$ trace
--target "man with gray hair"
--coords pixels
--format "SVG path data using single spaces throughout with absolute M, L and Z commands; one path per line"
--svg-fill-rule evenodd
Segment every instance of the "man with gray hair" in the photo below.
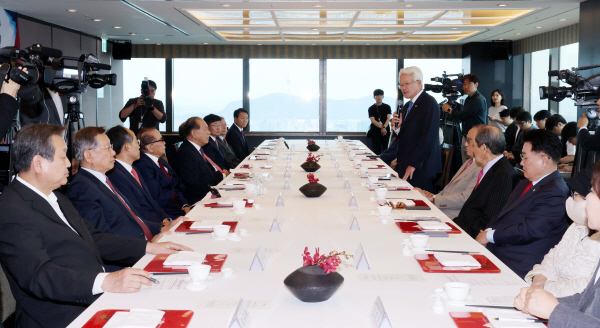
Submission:
M 434 98 L 428 94 L 423 92 L 423 74 L 419 68 L 413 66 L 401 70 L 399 74 L 400 88 L 405 98 L 411 99 L 403 106 L 401 115 L 394 113 L 393 125 L 400 124 L 399 128 L 394 131 L 397 135 L 398 145 L 396 171 L 402 179 L 406 180 L 413 186 L 429 192 L 434 192 L 434 186 L 433 181 L 436 175 L 442 171 L 440 146 L 439 141 L 439 131 L 440 109 L 438 104 Z

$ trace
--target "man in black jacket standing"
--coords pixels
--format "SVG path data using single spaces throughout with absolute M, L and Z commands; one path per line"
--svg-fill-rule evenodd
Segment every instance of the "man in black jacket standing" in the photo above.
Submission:
M 243 161 L 250 153 L 246 138 L 244 134 L 244 130 L 248 123 L 249 118 L 248 113 L 244 108 L 240 108 L 234 111 L 234 122 L 227 133 L 225 138 L 233 150 L 237 158 Z
M 479 78 L 474 74 L 467 74 L 462 79 L 464 93 L 468 95 L 463 105 L 458 104 L 457 108 L 453 110 L 451 105 L 447 103 L 443 105 L 442 110 L 451 114 L 451 118 L 458 120 L 462 123 L 463 139 L 461 144 L 464 144 L 468 131 L 474 126 L 481 124 L 487 124 L 487 106 L 485 97 L 477 90 L 479 82 Z M 463 147 L 462 150 L 462 162 L 466 161 L 466 153 Z

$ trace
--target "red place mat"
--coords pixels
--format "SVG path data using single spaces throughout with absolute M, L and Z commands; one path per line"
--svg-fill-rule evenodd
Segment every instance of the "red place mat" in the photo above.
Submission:
M 362 161 L 377 161 L 377 158 L 371 158 L 373 159 L 369 158 L 371 159 L 362 159 Z
M 208 203 L 203 205 L 205 206 L 203 207 L 216 208 L 231 208 L 234 206 L 231 204 L 222 204 L 212 203 Z M 246 200 L 246 208 L 253 207 L 253 203 L 249 203 L 248 204 L 247 199 L 243 199 Z
M 414 256 L 417 261 L 422 268 L 424 272 L 433 273 L 447 273 L 451 272 L 456 273 L 500 273 L 501 271 L 498 267 L 485 256 L 483 255 L 471 254 L 471 256 L 477 260 L 481 264 L 481 268 L 477 269 L 465 270 L 455 270 L 445 269 L 435 258 L 433 254 L 415 254 Z
M 183 221 L 178 227 L 175 231 L 175 232 L 184 233 L 205 232 L 211 232 L 214 230 L 210 229 L 190 229 L 190 226 L 196 221 Z M 225 221 L 224 220 L 223 225 L 228 225 L 232 228 L 230 228 L 230 232 L 234 232 L 236 227 L 238 223 L 238 221 Z
M 490 323 L 487 317 L 481 312 L 449 312 L 449 314 L 458 328 L 481 328 L 486 324 Z
M 165 312 L 163 320 L 156 328 L 183 328 L 187 327 L 194 313 L 192 310 L 160 310 Z M 129 310 L 122 309 L 118 310 L 115 309 L 99 310 L 82 328 L 98 328 L 103 327 L 116 312 L 129 312 Z
M 239 167 L 242 169 L 248 169 L 252 167 L 252 166 L 248 164 L 244 164 Z M 247 174 L 245 173 L 234 173 L 234 175 L 239 174 Z
M 368 169 L 384 169 L 387 167 L 384 165 L 377 165 L 374 167 L 368 167 Z
M 187 267 L 185 266 L 164 267 L 163 264 L 166 259 L 170 254 L 157 254 L 154 258 L 144 269 L 146 271 L 152 273 L 187 273 Z M 227 257 L 227 254 L 207 254 L 203 264 L 209 265 L 212 267 L 210 272 L 220 272 L 223 265 Z
M 400 228 L 403 233 L 413 233 L 419 231 L 423 231 L 420 227 L 417 222 L 396 222 L 396 225 Z M 452 230 L 438 230 L 440 231 L 444 231 L 448 233 L 452 233 L 457 234 L 461 233 L 461 232 L 457 227 L 450 223 L 446 222 L 446 224 L 452 228 Z M 431 230 L 434 231 L 439 231 L 437 230 Z

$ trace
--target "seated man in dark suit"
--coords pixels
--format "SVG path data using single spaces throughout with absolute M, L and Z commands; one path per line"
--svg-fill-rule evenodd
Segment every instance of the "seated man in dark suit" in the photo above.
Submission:
M 519 177 L 515 170 L 509 162 L 502 154 L 505 144 L 503 131 L 495 126 L 481 126 L 477 131 L 474 136 L 469 132 L 467 139 L 473 152 L 476 165 L 482 169 L 477 176 L 475 186 L 469 197 L 465 202 L 454 222 L 473 238 L 476 238 L 480 231 L 484 229 L 492 219 L 497 216 L 507 201 L 518 181 Z
M 216 167 L 211 164 L 201 147 L 209 142 L 210 136 L 207 124 L 201 119 L 197 117 L 191 117 L 179 127 L 179 135 L 184 140 L 176 154 L 176 170 L 186 187 L 184 194 L 186 198 L 193 204 L 203 199 L 210 190 L 211 186 L 214 186 L 221 182 L 224 176 Z
M 148 187 L 143 178 L 136 169 L 132 166 L 135 161 L 139 160 L 140 156 L 140 146 L 138 140 L 132 131 L 118 125 L 110 129 L 106 133 L 110 140 L 116 154 L 115 159 L 114 168 L 106 173 L 115 188 L 127 196 L 133 209 L 145 219 L 153 222 L 162 223 L 166 219 L 170 221 L 171 217 L 160 207 L 150 195 L 148 191 Z
M 515 166 L 520 167 L 521 158 L 521 154 L 524 143 L 523 137 L 525 132 L 532 130 L 538 130 L 537 126 L 533 125 L 532 120 L 532 115 L 528 112 L 522 112 L 517 115 L 516 122 L 519 128 L 516 141 L 512 149 L 506 156 L 510 160 L 512 165 Z
M 125 236 L 157 241 L 161 236 L 161 223 L 146 219 L 135 208 L 128 199 L 125 193 L 117 189 L 109 178 L 105 174 L 114 167 L 114 152 L 103 127 L 87 127 L 77 132 L 74 139 L 74 152 L 81 166 L 80 170 L 74 177 L 67 191 L 67 196 L 81 215 L 87 219 L 95 227 L 104 232 Z M 163 230 L 168 231 L 171 223 L 165 219 Z
M 240 108 L 234 111 L 234 122 L 228 132 L 227 131 L 226 139 L 229 144 L 233 150 L 237 158 L 243 160 L 250 154 L 250 151 L 243 130 L 247 126 L 248 122 L 248 113 L 244 108 Z
M 517 139 L 520 128 L 515 121 L 516 117 L 524 110 L 522 107 L 518 106 L 513 108 L 510 110 L 505 110 L 500 113 L 500 116 L 504 125 L 507 127 L 504 133 L 506 142 L 504 156 L 506 157 L 513 147 Z
M 206 145 L 202 146 L 203 150 L 208 157 L 212 162 L 212 164 L 218 166 L 223 172 L 225 176 L 229 175 L 228 166 L 226 159 L 224 155 L 221 151 L 217 140 L 221 132 L 221 116 L 210 114 L 206 116 L 205 115 L 204 120 L 208 126 L 209 132 L 210 134 L 209 141 Z
M 178 250 L 192 250 L 184 246 L 171 243 L 149 243 L 145 240 L 114 235 L 97 230 L 86 220 L 80 216 L 67 197 L 54 190 L 67 183 L 69 161 L 66 155 L 67 147 L 63 139 L 64 127 L 45 124 L 25 126 L 18 134 L 13 145 L 15 169 L 20 173 L 4 191 L 0 199 L 0 261 L 8 279 L 12 293 L 16 300 L 16 327 L 65 327 L 79 315 L 104 292 L 122 293 L 138 291 L 142 284 L 150 286 L 149 273 L 140 269 L 127 269 L 112 273 L 105 273 L 103 261 L 117 262 L 129 266 L 133 265 L 146 253 L 155 254 L 174 253 Z
M 185 187 L 173 169 L 162 157 L 165 153 L 165 142 L 159 131 L 154 128 L 143 128 L 138 133 L 138 137 L 142 154 L 139 160 L 134 162 L 133 166 L 144 180 L 149 194 L 166 213 L 173 219 L 183 216 L 189 212 L 191 208 L 187 200 L 183 194 Z
M 231 147 L 228 143 L 225 137 L 226 137 L 228 130 L 226 123 L 225 118 L 221 117 L 221 129 L 219 137 L 217 139 L 218 145 L 219 143 L 219 148 L 226 158 L 227 163 L 230 169 L 237 167 L 242 161 L 236 157 L 236 155 Z
M 549 250 L 559 242 L 569 225 L 565 207 L 565 202 L 569 194 L 569 189 L 557 170 L 557 164 L 560 159 L 561 143 L 557 136 L 549 131 L 536 129 L 525 133 L 523 138 L 524 142 L 521 165 L 526 179 L 519 183 L 498 215 L 488 225 L 485 231 L 480 232 L 476 240 L 486 247 L 518 275 L 523 278 L 532 268 L 535 264 L 540 263 Z

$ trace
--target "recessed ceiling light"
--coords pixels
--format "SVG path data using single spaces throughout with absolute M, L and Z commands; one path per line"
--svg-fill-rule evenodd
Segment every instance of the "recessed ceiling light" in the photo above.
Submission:
M 159 46 L 162 44 L 160 43 L 155 44 Z
M 380 30 L 387 30 L 387 28 L 383 28 Z
M 403 7 L 410 8 L 414 6 L 410 4 L 409 4 L 407 5 L 406 5 Z
M 242 29 L 246 30 L 249 30 L 251 28 L 246 27 Z
M 561 19 L 558 20 L 560 21 L 565 21 L 568 19 L 563 18 Z
M 458 28 L 454 27 L 450 29 L 456 30 Z
M 261 43 L 256 44 L 259 45 L 259 46 L 263 44 Z
M 509 5 L 505 4 L 498 4 L 498 7 L 506 7 Z
M 365 45 L 369 45 L 371 44 L 367 44 Z
M 424 45 L 422 42 L 420 45 Z
M 137 34 L 135 33 L 128 33 L 133 36 Z
M 75 9 L 69 9 L 66 11 L 73 13 L 77 12 L 77 10 Z
M 318 31 L 318 28 L 311 28 L 311 30 L 316 31 Z
M 321 5 L 314 5 L 312 7 L 316 8 L 320 8 L 323 6 Z
M 203 43 L 204 45 L 208 45 L 208 43 Z
M 221 4 L 222 7 L 229 7 L 232 5 L 228 4 Z
M 115 29 L 119 29 L 122 27 L 118 26 L 114 26 Z
M 148 38 L 143 39 L 146 41 L 147 41 L 151 40 Z
M 98 22 L 102 21 L 102 19 L 93 19 L 94 22 Z
M 540 29 L 543 27 L 539 26 L 537 27 L 534 28 Z
M 314 46 L 315 45 L 317 44 L 312 43 L 314 44 L 310 44 Z
M 517 32 L 519 33 L 515 33 L 515 35 L 521 35 L 523 33 Z
M 505 39 L 501 38 L 497 40 L 503 41 Z

